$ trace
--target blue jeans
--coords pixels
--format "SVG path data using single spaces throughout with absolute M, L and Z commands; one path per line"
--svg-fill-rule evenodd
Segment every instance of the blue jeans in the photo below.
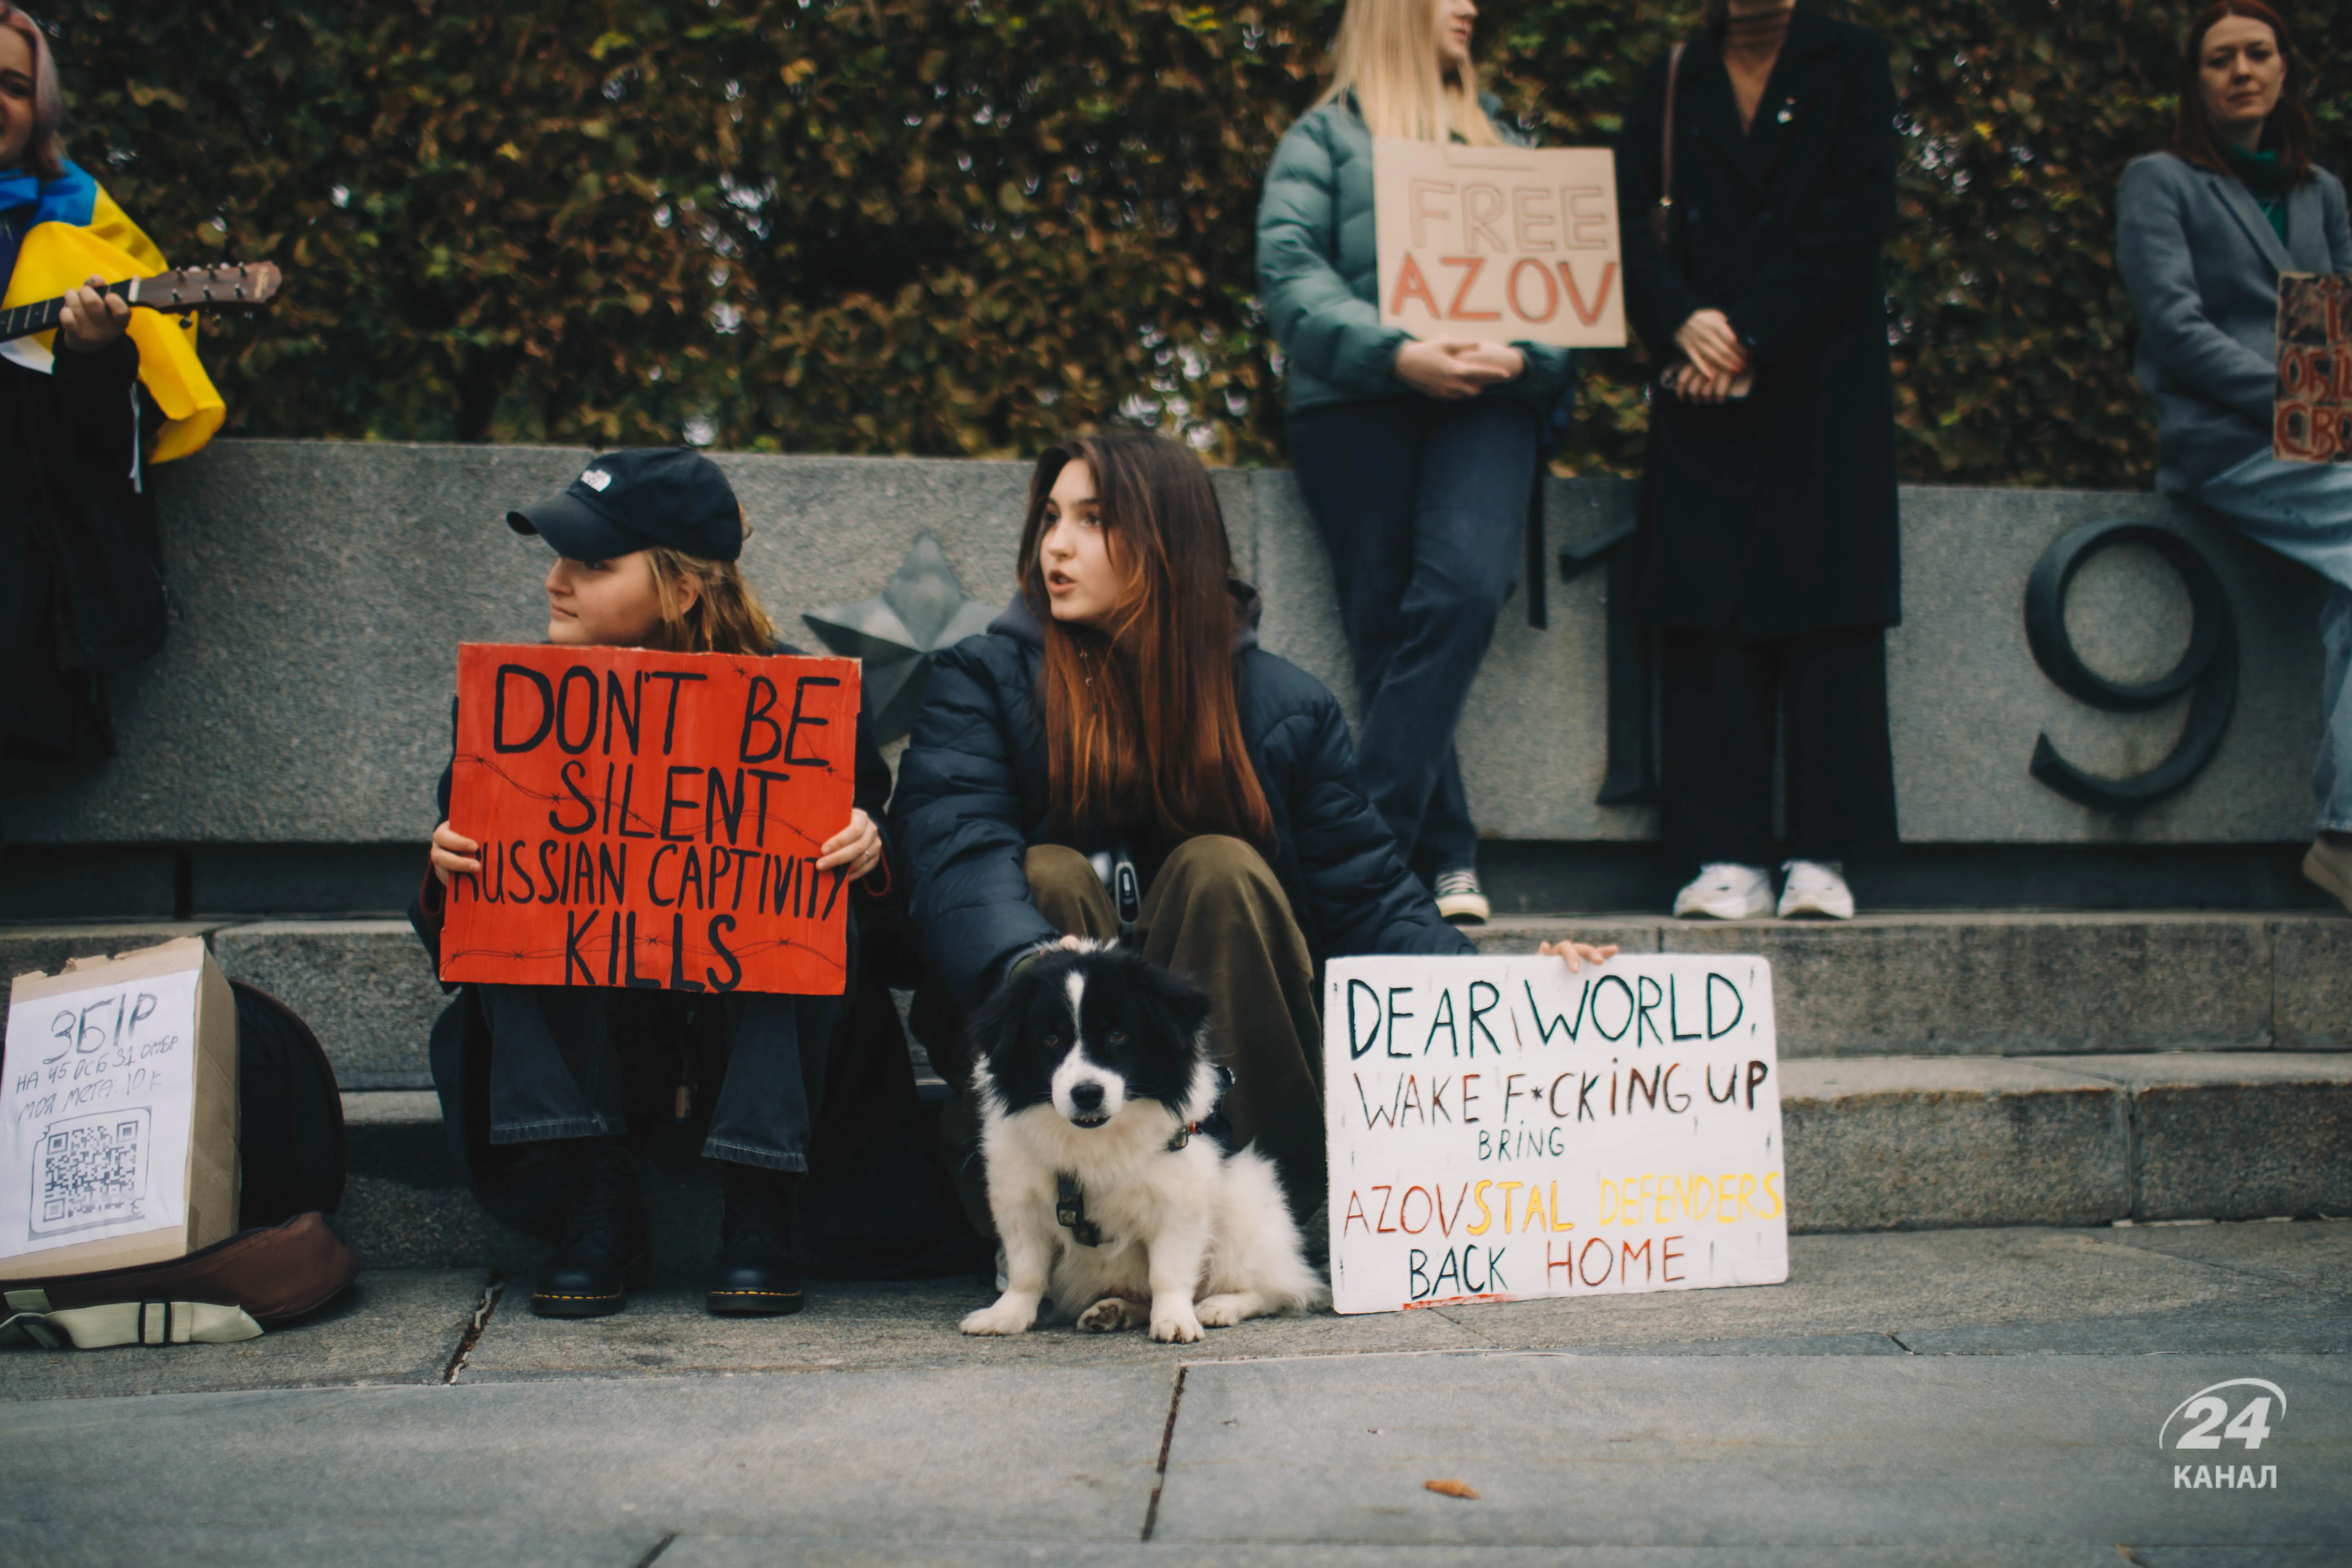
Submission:
M 2324 731 L 2312 784 L 2318 802 L 2319 829 L 2352 833 L 2352 467 L 2279 461 L 2264 451 L 2249 458 L 2189 491 L 2190 497 L 2220 514 L 2249 538 L 2318 572 L 2329 584 L 2319 621 L 2326 662 L 2323 689 Z
M 1342 627 L 1349 647 L 1362 713 L 1356 754 L 1359 777 L 1412 865 L 1422 874 L 1475 865 L 1476 842 L 1454 742 L 1455 727 L 1507 597 L 1517 581 L 1536 463 L 1538 419 L 1532 407 L 1495 395 L 1446 404 L 1416 395 L 1339 405 L 1293 417 L 1286 427 L 1294 470 L 1330 554 Z
M 490 1035 L 488 1093 L 492 1145 L 617 1135 L 627 1130 L 622 1085 L 630 1059 L 681 1046 L 693 1026 L 695 1008 L 717 1008 L 729 1047 L 723 1081 L 712 1103 L 704 1156 L 785 1171 L 806 1170 L 813 1108 L 821 1100 L 827 1047 L 841 1015 L 843 998 L 743 993 L 692 998 L 670 991 L 485 984 L 478 988 Z

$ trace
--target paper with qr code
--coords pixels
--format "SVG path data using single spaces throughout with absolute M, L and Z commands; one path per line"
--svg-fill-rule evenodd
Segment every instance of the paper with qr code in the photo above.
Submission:
M 0 1258 L 183 1226 L 196 1063 L 194 1025 L 199 972 L 194 968 L 17 1003 L 10 1009 L 0 1075 Z

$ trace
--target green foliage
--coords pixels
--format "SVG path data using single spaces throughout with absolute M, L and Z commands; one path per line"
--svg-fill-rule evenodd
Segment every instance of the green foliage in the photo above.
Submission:
M 205 348 L 241 434 L 644 443 L 690 437 L 736 448 L 950 454 L 1031 451 L 1064 427 L 1123 413 L 1182 432 L 1213 459 L 1279 459 L 1278 370 L 1252 298 L 1252 222 L 1260 174 L 1284 127 L 1312 98 L 1339 0 L 1248 0 L 1220 6 L 1123 0 L 552 0 L 463 8 L 441 0 L 255 0 L 236 8 L 64 0 L 51 13 L 74 114 L 72 149 L 177 259 L 273 257 L 290 273 L 286 301 L 265 321 L 208 324 Z M 1888 261 L 1906 471 L 1913 479 L 2109 486 L 2142 482 L 2152 464 L 2152 422 L 2128 373 L 2131 311 L 2112 274 L 2112 193 L 2122 165 L 2168 135 L 2179 29 L 2194 6 L 2107 0 L 1829 0 L 1889 34 L 1906 108 L 1902 219 Z M 1605 141 L 1638 75 L 1690 17 L 1597 0 L 1495 0 L 1481 23 L 1492 80 L 1514 114 L 1550 143 Z M 1636 351 L 1594 357 L 1570 465 L 1592 472 L 1638 468 L 1643 424 Z M 2352 37 L 2324 35 L 2316 14 L 2300 19 L 2317 74 L 2324 163 L 2352 165 L 2352 117 L 2339 98 Z

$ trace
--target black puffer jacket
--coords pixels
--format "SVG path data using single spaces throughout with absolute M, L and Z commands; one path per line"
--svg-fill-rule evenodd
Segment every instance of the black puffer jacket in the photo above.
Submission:
M 991 992 L 1014 957 L 1056 933 L 1032 904 L 1023 862 L 1029 845 L 1070 841 L 1053 820 L 1040 700 L 1041 632 L 1031 612 L 1017 601 L 988 630 L 939 655 L 900 770 L 892 808 L 894 847 L 908 888 L 912 935 L 930 974 L 966 1012 Z M 1330 692 L 1306 672 L 1255 646 L 1255 590 L 1235 584 L 1244 612 L 1235 668 L 1241 729 L 1273 815 L 1276 841 L 1270 861 L 1318 958 L 1381 952 L 1469 953 L 1472 944 L 1441 920 L 1358 784 L 1345 717 Z

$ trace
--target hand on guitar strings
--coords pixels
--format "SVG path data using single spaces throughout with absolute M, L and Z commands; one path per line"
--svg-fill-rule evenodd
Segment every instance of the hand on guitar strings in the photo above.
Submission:
M 129 322 L 131 307 L 124 299 L 100 292 L 107 287 L 103 279 L 93 275 L 85 285 L 65 296 L 58 330 L 59 346 L 79 353 L 93 353 L 104 348 L 122 335 Z

